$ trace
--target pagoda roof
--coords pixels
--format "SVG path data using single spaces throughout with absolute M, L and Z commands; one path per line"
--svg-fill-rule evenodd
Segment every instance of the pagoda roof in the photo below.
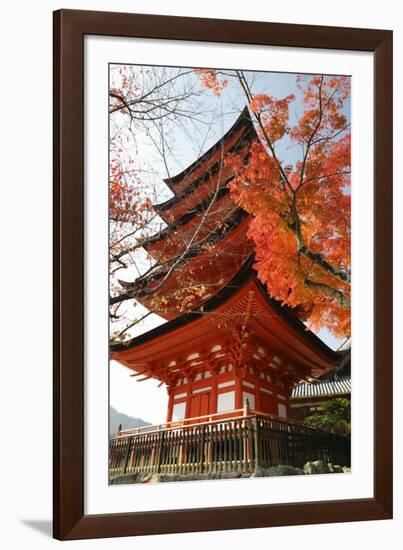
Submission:
M 252 256 L 229 283 L 203 305 L 203 312 L 199 308 L 165 323 L 125 343 L 111 344 L 111 358 L 120 362 L 135 372 L 148 374 L 150 364 L 165 365 L 164 369 L 177 370 L 174 359 L 191 353 L 198 347 L 209 346 L 215 341 L 226 337 L 239 327 L 246 328 L 271 349 L 276 351 L 290 363 L 301 367 L 305 375 L 316 377 L 337 367 L 342 355 L 332 350 L 300 321 L 292 310 L 269 297 L 265 288 L 260 282 L 252 266 L 254 260 Z M 159 378 L 158 374 L 152 376 Z
M 191 308 L 199 306 L 210 298 L 211 294 L 215 294 L 231 280 L 248 259 L 253 251 L 253 242 L 246 237 L 249 224 L 249 215 L 241 209 L 235 209 L 232 215 L 219 227 L 201 238 L 199 242 L 180 253 L 173 259 L 176 268 L 170 272 L 172 262 L 167 261 L 151 274 L 138 278 L 132 282 L 118 281 L 128 294 L 136 292 L 136 299 L 146 307 L 166 318 L 172 318 L 182 314 L 184 296 L 180 289 L 205 286 L 206 290 L 200 296 L 195 296 L 190 300 L 191 293 L 187 293 L 190 301 L 187 307 Z M 164 297 L 156 311 L 154 300 L 155 296 Z
M 174 207 L 179 204 L 187 197 L 191 195 L 220 171 L 222 165 L 221 161 L 217 161 L 212 167 L 206 169 L 206 170 L 202 175 L 195 179 L 190 181 L 189 185 L 182 191 L 177 193 L 172 197 L 162 203 L 156 204 L 153 205 L 153 209 L 161 216 L 166 215 L 167 211 L 169 211 Z M 226 178 L 222 178 L 222 183 L 227 183 L 234 177 L 232 175 Z M 238 142 L 227 152 L 234 152 L 239 144 Z
M 150 244 L 153 244 L 166 238 L 171 232 L 181 228 L 200 214 L 205 212 L 207 207 L 211 204 L 211 197 L 208 197 L 196 205 L 189 211 L 172 223 L 167 225 L 166 227 L 156 234 L 148 238 L 142 242 L 142 246 L 147 250 Z M 222 187 L 216 192 L 215 202 L 218 201 L 229 193 L 229 187 Z
M 183 314 L 183 301 L 185 297 L 188 309 L 199 306 L 226 284 L 242 266 L 252 251 L 252 245 L 247 238 L 247 231 L 249 214 L 231 200 L 227 183 L 234 177 L 231 168 L 223 165 L 222 154 L 217 158 L 217 152 L 224 147 L 224 154 L 231 152 L 241 153 L 247 160 L 251 140 L 257 137 L 247 106 L 233 125 L 219 141 L 184 171 L 168 181 L 175 184 L 175 196 L 161 205 L 152 206 L 157 211 L 163 208 L 168 225 L 158 233 L 143 240 L 141 246 L 153 257 L 163 264 L 147 276 L 139 277 L 134 282 L 118 281 L 128 293 L 136 292 L 136 299 L 146 307 L 153 309 L 158 305 L 157 313 L 168 319 Z M 163 287 L 157 287 L 170 270 L 175 263 L 175 271 L 169 274 L 169 279 L 163 283 Z M 190 288 L 187 298 L 177 289 Z
M 167 221 L 167 226 L 155 235 L 149 237 L 140 244 L 151 256 L 164 264 L 148 276 L 140 277 L 134 282 L 118 281 L 129 292 L 136 291 L 136 299 L 149 308 L 151 303 L 159 303 L 162 308 L 158 313 L 169 319 L 183 313 L 182 304 L 183 296 L 174 289 L 176 283 L 179 288 L 189 287 L 197 292 L 197 286 L 202 287 L 205 280 L 210 291 L 199 297 L 197 304 L 195 295 L 191 300 L 189 295 L 189 307 L 196 307 L 222 288 L 231 279 L 246 260 L 252 251 L 252 246 L 246 236 L 249 214 L 231 200 L 227 184 L 234 176 L 231 168 L 223 165 L 222 155 L 217 159 L 217 152 L 224 148 L 224 154 L 231 152 L 241 153 L 248 160 L 250 141 L 257 137 L 248 109 L 246 106 L 233 125 L 219 141 L 184 171 L 168 181 L 175 182 L 175 196 L 161 205 L 152 206 L 157 211 L 163 210 Z M 152 297 L 153 290 L 167 273 L 173 263 L 181 269 L 181 273 L 170 275 L 163 288 L 156 290 L 158 297 L 163 298 L 159 302 Z M 225 256 L 224 246 L 229 249 Z
M 163 180 L 176 195 L 175 188 L 182 180 L 193 172 L 217 152 L 222 146 L 222 144 L 227 142 L 239 131 L 245 127 L 254 131 L 254 128 L 247 105 L 243 110 L 232 126 L 220 140 L 219 140 L 185 169 L 181 172 L 172 177 L 166 178 Z
M 249 214 L 242 209 L 238 208 L 232 213 L 231 217 L 226 220 L 227 224 L 217 229 L 213 232 L 210 232 L 207 238 L 203 240 L 203 244 L 218 245 L 223 239 L 231 237 L 231 233 L 236 231 L 241 223 L 249 218 Z M 147 288 L 151 282 L 157 281 L 165 275 L 171 266 L 169 265 L 162 267 L 159 271 L 147 276 L 137 278 L 134 282 L 130 282 L 119 280 L 119 282 L 125 289 L 142 288 Z M 191 247 L 184 253 L 180 263 L 177 264 L 179 266 L 189 260 L 197 257 L 203 253 L 204 249 L 202 245 L 198 244 Z M 151 244 L 152 241 L 146 241 Z M 141 297 L 141 291 L 139 295 Z

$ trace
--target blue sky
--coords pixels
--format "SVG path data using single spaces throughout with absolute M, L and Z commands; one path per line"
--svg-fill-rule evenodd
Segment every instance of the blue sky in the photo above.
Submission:
M 203 104 L 207 111 L 202 121 L 207 125 L 199 124 L 194 128 L 190 128 L 191 139 L 179 130 L 175 133 L 175 155 L 170 158 L 169 171 L 171 176 L 182 171 L 204 151 L 220 139 L 223 134 L 229 129 L 239 114 L 247 104 L 245 96 L 236 79 L 227 78 L 229 83 L 219 97 L 215 96 L 211 91 L 206 91 L 203 97 Z M 295 74 L 258 72 L 245 71 L 245 75 L 254 94 L 265 93 L 279 99 L 291 94 L 295 94 L 295 101 L 290 104 L 290 123 L 294 124 L 303 111 L 302 94 L 298 87 Z M 301 158 L 301 149 L 293 144 L 286 135 L 281 141 L 277 142 L 276 147 L 278 156 L 287 164 L 293 163 Z M 350 107 L 350 98 L 345 103 L 343 111 L 349 122 L 351 118 Z M 161 165 L 161 173 L 166 173 L 165 166 Z M 190 79 L 198 79 L 193 74 Z

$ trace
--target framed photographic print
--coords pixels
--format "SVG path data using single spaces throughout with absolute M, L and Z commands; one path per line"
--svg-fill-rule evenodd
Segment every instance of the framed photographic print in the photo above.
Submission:
M 60 539 L 73 539 L 392 518 L 392 35 L 390 31 L 65 10 L 54 12 L 54 536 Z

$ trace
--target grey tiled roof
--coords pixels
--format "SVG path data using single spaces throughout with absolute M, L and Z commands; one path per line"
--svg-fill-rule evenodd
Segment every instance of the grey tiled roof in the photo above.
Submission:
M 320 396 L 334 396 L 346 394 L 351 392 L 351 379 L 350 375 L 345 377 L 341 377 L 335 381 L 325 381 L 317 383 L 300 382 L 294 387 L 290 398 L 322 397 Z

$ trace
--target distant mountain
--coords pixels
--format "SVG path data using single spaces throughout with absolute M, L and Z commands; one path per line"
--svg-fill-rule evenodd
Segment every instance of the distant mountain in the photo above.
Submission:
M 124 429 L 129 428 L 134 428 L 144 426 L 152 424 L 139 418 L 134 418 L 127 415 L 116 410 L 114 407 L 110 406 L 109 425 L 109 436 L 114 437 L 120 423 Z

